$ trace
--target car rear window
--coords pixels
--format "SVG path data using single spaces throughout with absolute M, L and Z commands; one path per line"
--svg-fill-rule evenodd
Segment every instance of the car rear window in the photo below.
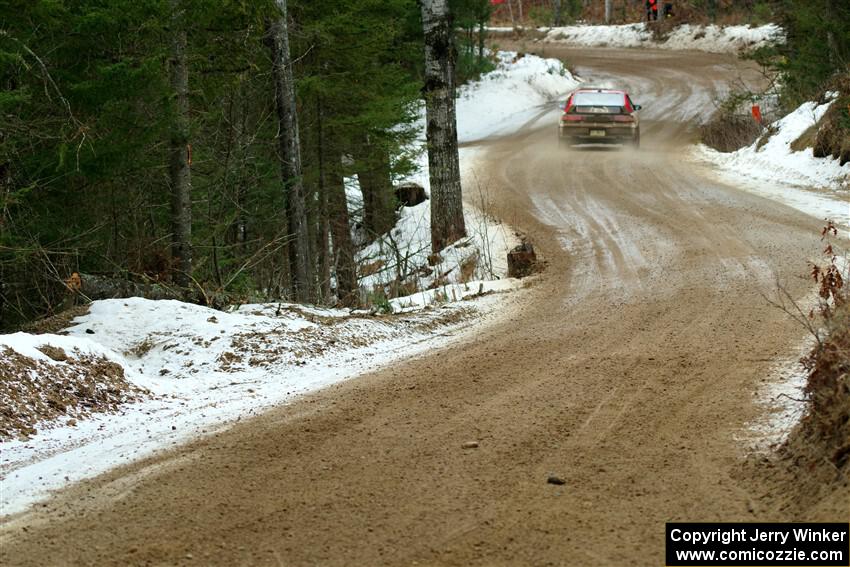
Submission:
M 609 111 L 614 112 L 618 112 L 621 108 L 625 106 L 625 96 L 621 93 L 589 92 L 580 92 L 574 94 L 573 104 L 578 112 L 586 111 L 592 108 L 599 109 L 604 108 Z

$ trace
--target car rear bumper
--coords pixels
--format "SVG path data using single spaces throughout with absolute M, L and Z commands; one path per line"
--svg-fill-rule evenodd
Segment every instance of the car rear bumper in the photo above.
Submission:
M 615 143 L 634 140 L 638 136 L 639 128 L 637 125 L 588 124 L 567 124 L 561 123 L 559 127 L 559 137 L 563 139 L 575 140 L 579 140 L 586 143 Z

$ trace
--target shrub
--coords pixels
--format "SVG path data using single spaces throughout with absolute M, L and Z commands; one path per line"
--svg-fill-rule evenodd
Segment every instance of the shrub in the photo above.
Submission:
M 721 152 L 732 152 L 749 145 L 756 141 L 762 133 L 762 127 L 754 120 L 752 116 L 727 112 L 718 112 L 712 120 L 700 127 L 700 136 L 703 143 Z
M 826 266 L 813 265 L 811 273 L 818 286 L 821 300 L 819 313 L 823 321 L 822 337 L 818 337 L 817 345 L 802 362 L 808 373 L 806 391 L 808 402 L 808 413 L 802 425 L 802 433 L 814 443 L 824 448 L 826 458 L 839 469 L 846 467 L 850 458 L 850 296 L 844 284 L 845 278 L 838 266 L 837 254 L 828 240 L 839 233 L 831 221 L 822 233 L 826 242 L 824 253 L 827 258 Z

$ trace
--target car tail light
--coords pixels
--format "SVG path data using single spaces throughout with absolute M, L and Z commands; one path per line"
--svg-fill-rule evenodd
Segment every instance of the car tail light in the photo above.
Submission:
M 569 122 L 578 121 L 582 121 L 586 118 L 582 115 L 574 114 L 565 114 L 561 117 L 563 121 L 571 121 Z
M 627 115 L 615 115 L 614 117 L 614 121 L 617 122 L 634 122 L 635 120 L 633 116 Z

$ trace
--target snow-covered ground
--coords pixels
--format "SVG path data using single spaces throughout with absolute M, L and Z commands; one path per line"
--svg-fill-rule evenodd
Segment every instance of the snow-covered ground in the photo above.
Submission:
M 473 206 L 465 207 L 465 220 L 468 236 L 445 248 L 439 255 L 439 262 L 431 265 L 430 228 L 430 203 L 427 201 L 416 206 L 402 209 L 400 219 L 391 232 L 375 241 L 357 254 L 360 266 L 367 265 L 374 266 L 374 272 L 360 279 L 360 285 L 368 289 L 389 285 L 395 281 L 403 282 L 417 292 L 454 284 L 476 282 L 471 286 L 476 288 L 490 281 L 505 278 L 507 274 L 507 252 L 520 242 L 512 229 Z
M 31 357 L 47 358 L 35 348 L 44 345 L 59 346 L 71 355 L 75 349 L 100 355 L 123 366 L 125 378 L 152 393 L 144 401 L 122 406 L 118 413 L 99 413 L 90 418 L 39 424 L 35 437 L 0 443 L 0 516 L 17 512 L 67 483 L 83 479 L 227 425 L 308 392 L 445 344 L 459 336 L 475 317 L 496 317 L 499 297 L 491 294 L 471 302 L 458 303 L 399 317 L 375 317 L 345 310 L 308 308 L 285 304 L 244 305 L 229 313 L 175 301 L 154 301 L 136 298 L 94 302 L 89 314 L 76 319 L 67 336 L 14 334 L 2 337 L 2 344 Z M 480 289 L 460 289 L 469 295 Z
M 231 313 L 174 301 L 153 301 L 136 298 L 94 302 L 88 314 L 75 319 L 66 336 L 17 334 L 0 336 L 0 346 L 31 360 L 61 369 L 80 357 L 96 356 L 120 366 L 124 379 L 134 387 L 149 392 L 142 401 L 120 405 L 118 412 L 69 414 L 65 417 L 35 424 L 36 435 L 0 442 L 0 516 L 16 513 L 68 483 L 78 481 L 212 431 L 319 388 L 433 349 L 457 339 L 483 320 L 498 317 L 504 304 L 496 293 L 520 287 L 519 281 L 506 279 L 506 251 L 518 242 L 512 230 L 489 215 L 486 189 L 479 186 L 475 150 L 462 149 L 461 160 L 468 203 L 465 215 L 469 236 L 442 253 L 431 274 L 420 273 L 415 294 L 388 301 L 394 317 L 337 309 L 322 309 L 278 303 L 243 305 Z M 500 52 L 498 69 L 460 90 L 458 121 L 461 142 L 506 132 L 545 112 L 557 112 L 555 101 L 579 84 L 558 61 Z M 403 256 L 407 265 L 428 265 L 430 208 L 428 201 L 416 207 L 404 208 L 395 231 L 359 253 L 360 261 Z M 427 159 L 423 153 L 419 161 L 423 168 L 413 179 L 428 189 Z M 365 286 L 387 283 L 387 279 L 375 273 L 361 282 Z M 46 356 L 50 346 L 62 348 L 69 361 Z M 39 384 L 38 371 L 32 370 L 29 382 Z M 396 274 L 390 269 L 381 272 L 392 279 Z M 424 117 L 420 124 L 424 144 Z
M 741 432 L 739 439 L 747 446 L 760 451 L 770 450 L 783 443 L 805 413 L 806 406 L 804 390 L 807 378 L 806 372 L 798 361 L 810 351 L 806 348 L 800 351 L 800 357 L 778 362 L 764 383 L 754 393 L 754 398 L 757 404 L 762 407 L 763 413 L 757 420 L 749 424 L 749 428 Z M 806 347 L 810 347 L 807 341 Z
M 830 218 L 845 228 L 850 228 L 850 163 L 840 167 L 838 160 L 829 157 L 816 159 L 811 148 L 793 152 L 791 144 L 823 117 L 831 103 L 821 104 L 808 102 L 775 123 L 775 131 L 765 143 L 756 142 L 735 152 L 722 153 L 702 145 L 696 146 L 693 152 L 694 159 L 714 166 L 716 174 L 729 183 L 767 197 L 781 201 L 797 209 L 819 218 Z
M 517 58 L 517 52 L 497 52 L 497 69 L 485 75 L 478 81 L 463 86 L 459 91 L 457 107 L 459 143 L 469 142 L 491 136 L 515 131 L 544 112 L 557 113 L 558 109 L 554 102 L 579 86 L 580 80 L 573 76 L 559 60 L 527 55 Z
M 550 43 L 560 43 L 577 46 L 596 47 L 629 48 L 646 47 L 675 50 L 693 50 L 720 53 L 735 52 L 752 49 L 783 40 L 783 30 L 775 24 L 753 27 L 743 25 L 729 26 L 683 24 L 675 28 L 661 41 L 656 41 L 652 35 L 651 27 L 644 23 L 620 25 L 577 25 L 553 28 L 548 28 L 542 41 Z

